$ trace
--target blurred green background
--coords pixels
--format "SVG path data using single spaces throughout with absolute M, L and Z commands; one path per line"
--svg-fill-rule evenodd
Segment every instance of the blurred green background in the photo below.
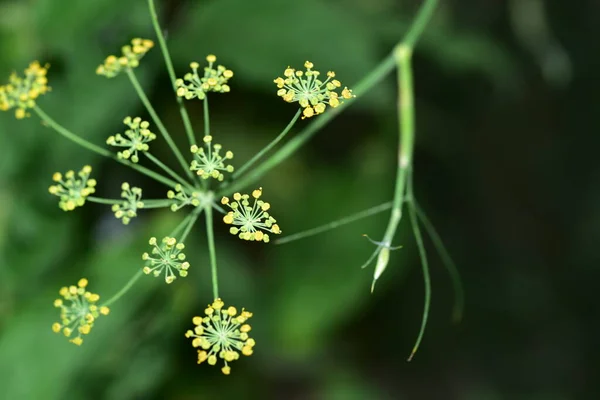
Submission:
M 593 294 L 599 278 L 597 242 L 600 225 L 600 170 L 592 137 L 598 126 L 600 8 L 597 1 L 521 0 L 501 1 L 443 0 L 414 57 L 418 130 L 415 160 L 415 191 L 461 269 L 467 296 L 465 319 L 457 326 L 450 321 L 453 298 L 450 282 L 429 240 L 433 287 L 432 313 L 422 347 L 412 363 L 405 362 L 418 331 L 423 303 L 422 277 L 406 218 L 396 239 L 405 248 L 395 253 L 373 296 L 369 294 L 372 271 L 358 268 L 374 248 L 360 234 L 382 235 L 388 213 L 312 238 L 281 246 L 244 243 L 229 235 L 224 224 L 216 224 L 221 293 L 226 302 L 254 311 L 255 354 L 232 364 L 232 376 L 224 377 L 217 368 L 196 365 L 196 354 L 183 333 L 211 299 L 209 266 L 202 223 L 187 241 L 191 268 L 189 276 L 170 285 L 145 277 L 100 321 L 80 349 L 49 329 L 59 315 L 52 305 L 59 288 L 87 276 L 91 289 L 108 299 L 139 267 L 150 236 L 166 236 L 182 215 L 148 210 L 125 228 L 107 208 L 94 203 L 65 214 L 47 191 L 53 173 L 92 164 L 100 196 L 116 198 L 122 181 L 143 187 L 146 197 L 164 196 L 166 188 L 114 163 L 90 154 L 41 126 L 37 117 L 17 122 L 10 113 L 0 114 L 0 399 L 8 399 L 414 399 L 599 399 L 599 305 Z M 334 69 L 342 83 L 352 86 L 386 56 L 405 31 L 421 0 L 305 0 L 297 3 L 274 0 L 158 1 L 162 22 L 179 76 L 211 52 L 235 73 L 230 94 L 211 96 L 211 120 L 217 140 L 235 153 L 238 166 L 273 138 L 297 110 L 276 97 L 272 80 L 286 68 L 311 59 L 318 70 Z M 0 75 L 6 77 L 35 59 L 52 64 L 49 77 L 53 91 L 39 100 L 40 106 L 62 124 L 99 145 L 121 129 L 125 115 L 147 115 L 125 77 L 109 80 L 94 75 L 96 65 L 134 36 L 154 38 L 145 0 L 4 0 L 0 2 Z M 294 155 L 259 181 L 285 234 L 303 230 L 392 199 L 397 138 L 394 78 L 390 77 L 351 106 Z M 187 144 L 160 52 L 155 48 L 137 71 L 160 116 L 183 147 Z M 195 126 L 201 128 L 201 102 L 187 103 Z M 175 165 L 166 146 L 154 146 L 155 153 Z

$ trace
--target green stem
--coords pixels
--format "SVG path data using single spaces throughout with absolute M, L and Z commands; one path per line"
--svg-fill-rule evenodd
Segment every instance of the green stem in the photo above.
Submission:
M 218 289 L 217 265 L 216 260 L 216 254 L 214 240 L 213 224 L 212 207 L 209 203 L 205 208 L 206 226 L 207 237 L 208 243 L 211 268 L 212 285 L 213 291 L 213 296 L 215 299 L 219 298 Z
M 111 205 L 118 204 L 122 203 L 123 200 L 119 199 L 110 199 L 100 198 L 92 196 L 89 196 L 85 199 L 88 201 L 101 204 Z
M 218 194 L 228 193 L 238 191 L 254 183 L 266 173 L 290 156 L 301 147 L 318 131 L 333 119 L 354 101 L 346 101 L 336 108 L 332 109 L 317 118 L 296 136 L 250 172 Z M 424 0 L 416 18 L 397 48 L 403 46 L 412 49 L 416 44 L 436 8 L 439 0 Z M 394 68 L 397 64 L 397 51 L 393 51 L 370 73 L 366 76 L 355 86 L 353 93 L 359 97 L 384 79 Z
M 177 183 L 153 171 L 124 159 L 119 158 L 109 151 L 94 144 L 76 135 L 59 124 L 49 116 L 40 108 L 36 105 L 33 109 L 44 123 L 66 138 L 87 149 L 102 156 L 110 158 L 139 172 L 172 188 Z
M 180 242 L 184 242 L 187 237 L 191 231 L 201 212 L 202 212 L 202 208 L 199 207 L 191 213 L 191 217 L 189 221 L 186 226 L 186 227 L 179 240 Z
M 440 236 L 434 226 L 419 205 L 417 201 L 413 199 L 412 202 L 416 212 L 417 216 L 425 228 L 435 247 L 442 260 L 442 262 L 450 275 L 455 295 L 455 303 L 453 309 L 453 320 L 456 324 L 462 320 L 464 306 L 464 290 L 459 272 L 457 267 L 445 246 Z
M 193 176 L 189 169 L 189 165 L 176 145 L 152 106 L 144 91 L 131 68 L 127 68 L 126 71 L 129 78 L 140 99 L 146 108 L 152 119 L 178 160 L 181 166 L 191 180 L 193 180 Z
M 142 269 L 139 269 L 123 288 L 107 301 L 102 305 L 104 306 L 108 306 L 115 302 L 121 297 L 133 286 L 143 273 Z
M 173 202 L 172 200 L 156 199 L 145 199 L 141 201 L 145 204 L 144 205 L 143 209 L 159 208 L 163 208 L 170 207 Z M 121 204 L 123 201 L 123 199 L 109 199 L 90 196 L 85 199 L 88 201 L 100 204 L 110 205 L 117 204 Z
M 411 200 L 407 202 L 408 211 L 414 236 L 416 241 L 421 262 L 423 276 L 425 295 L 424 308 L 423 310 L 420 330 L 412 351 L 407 360 L 410 362 L 420 346 L 427 324 L 431 300 L 431 286 L 427 254 L 423 243 L 423 239 L 419 228 L 416 209 L 414 201 Z M 412 199 L 414 199 L 412 186 L 412 172 L 408 176 L 407 191 L 407 196 Z
M 415 19 L 411 25 L 408 31 L 405 35 L 402 41 L 402 44 L 410 48 L 414 48 L 415 47 L 425 28 L 431 19 L 436 8 L 440 0 L 424 0 Z
M 163 163 L 157 158 L 150 153 L 149 152 L 145 152 L 146 157 L 148 158 L 155 164 L 180 183 L 185 187 L 189 189 L 193 190 L 194 188 L 190 186 L 189 182 L 188 182 L 170 168 Z
M 259 152 L 255 155 L 239 169 L 232 174 L 232 179 L 235 179 L 250 167 L 263 156 L 282 140 L 295 124 L 302 113 L 302 109 L 299 109 L 283 131 L 272 141 L 265 147 Z
M 320 226 L 298 233 L 286 236 L 280 239 L 275 240 L 273 244 L 282 244 L 312 236 L 322 233 L 356 221 L 376 214 L 382 212 L 391 208 L 393 202 L 387 202 L 368 209 Z
M 161 29 L 153 0 L 148 0 L 148 5 L 153 25 L 164 59 L 171 81 L 174 92 L 176 93 L 177 89 L 175 82 L 176 78 L 173 65 L 165 39 Z M 195 135 L 190 120 L 189 116 L 185 107 L 183 99 L 175 94 L 178 103 L 180 112 L 189 141 L 191 146 L 192 145 L 196 144 Z
M 203 100 L 203 107 L 204 127 L 204 135 L 205 137 L 210 135 L 210 130 L 209 109 L 208 100 L 208 96 L 207 94 Z
M 68 130 L 58 123 L 45 113 L 42 109 L 35 105 L 33 109 L 42 120 L 49 126 L 66 138 L 83 147 L 104 157 L 114 158 L 113 153 L 86 140 L 80 137 Z

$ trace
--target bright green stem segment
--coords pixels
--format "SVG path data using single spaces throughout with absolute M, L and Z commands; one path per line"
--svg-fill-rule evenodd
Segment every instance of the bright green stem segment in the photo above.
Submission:
M 205 137 L 210 135 L 210 126 L 209 111 L 208 96 L 207 94 L 203 100 L 203 108 L 204 128 L 204 135 Z
M 274 241 L 274 244 L 283 244 L 316 235 L 342 226 L 368 217 L 385 211 L 391 208 L 393 202 L 387 202 L 382 204 L 381 204 L 343 218 L 337 220 L 324 225 L 278 239 Z
M 191 230 L 194 224 L 202 210 L 199 208 L 186 216 L 177 226 L 171 233 L 169 236 L 175 237 L 181 229 L 185 226 L 185 230 L 181 237 L 180 242 L 183 242 Z M 115 302 L 125 294 L 137 281 L 143 273 L 143 269 L 139 269 L 129 281 L 128 281 L 123 288 L 107 301 L 102 306 L 108 306 Z
M 161 49 L 174 91 L 176 94 L 177 89 L 175 84 L 176 78 L 172 61 L 170 55 L 162 30 L 161 30 L 157 14 L 153 0 L 148 0 L 148 5 L 154 29 Z M 182 98 L 176 95 L 176 97 L 179 107 L 180 112 L 189 141 L 191 146 L 192 145 L 196 144 L 195 135 L 186 109 Z
M 420 330 L 412 351 L 407 360 L 410 362 L 420 346 L 427 324 L 431 300 L 431 286 L 428 261 L 427 256 L 418 222 L 417 214 L 415 206 L 412 185 L 412 170 L 409 174 L 407 188 L 407 197 L 411 199 L 407 204 L 409 215 L 414 236 L 416 241 L 421 262 L 423 276 L 425 296 L 424 306 Z
M 249 168 L 257 161 L 261 158 L 282 140 L 287 134 L 295 124 L 302 113 L 302 109 L 299 109 L 295 115 L 282 132 L 272 141 L 259 152 L 255 155 L 247 162 L 240 168 L 232 174 L 232 178 L 235 179 L 245 172 Z
M 102 305 L 105 306 L 109 306 L 115 302 L 125 294 L 137 281 L 142 275 L 143 273 L 142 269 L 139 269 L 134 275 L 126 284 L 123 288 L 107 301 Z
M 119 199 L 108 199 L 90 196 L 89 196 L 85 199 L 88 201 L 101 204 L 111 205 L 118 204 L 122 203 L 123 200 Z
M 218 289 L 218 281 L 217 270 L 216 253 L 214 240 L 213 223 L 212 207 L 209 203 L 205 208 L 206 228 L 210 259 L 213 294 L 214 299 L 219 298 Z
M 44 123 L 66 138 L 83 147 L 95 153 L 112 159 L 164 184 L 170 187 L 174 187 L 176 182 L 157 173 L 142 166 L 133 163 L 127 160 L 119 158 L 109 151 L 94 144 L 76 135 L 59 124 L 49 116 L 40 108 L 36 105 L 33 109 Z
M 152 161 L 155 164 L 162 169 L 173 178 L 183 185 L 185 187 L 193 189 L 188 182 L 170 168 L 167 166 L 157 158 L 150 153 L 149 152 L 145 152 L 146 157 Z
M 423 225 L 427 233 L 431 239 L 437 251 L 441 258 L 443 263 L 449 274 L 451 279 L 455 296 L 455 303 L 453 309 L 452 318 L 455 323 L 461 322 L 464 308 L 464 290 L 459 272 L 457 267 L 450 255 L 436 229 L 418 203 L 414 198 L 412 204 L 418 218 Z
M 146 108 L 148 112 L 164 138 L 175 155 L 184 171 L 186 172 L 189 178 L 193 180 L 193 175 L 189 169 L 189 165 L 176 145 L 157 114 L 142 88 L 133 71 L 131 68 L 126 68 L 127 74 L 140 99 Z
M 180 242 L 184 242 L 187 237 L 191 231 L 201 212 L 202 212 L 202 208 L 199 207 L 193 211 L 190 215 L 189 221 L 179 239 Z

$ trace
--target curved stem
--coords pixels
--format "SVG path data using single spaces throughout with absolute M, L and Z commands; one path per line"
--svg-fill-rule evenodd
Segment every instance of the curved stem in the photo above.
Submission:
M 191 180 L 193 180 L 193 176 L 185 159 L 161 121 L 142 88 L 133 71 L 131 68 L 127 68 L 126 71 L 129 78 L 140 99 L 144 105 L 159 130 L 181 165 L 181 166 Z
M 209 203 L 205 208 L 206 226 L 207 237 L 208 243 L 211 268 L 212 287 L 213 291 L 213 296 L 215 299 L 219 298 L 218 289 L 217 262 L 216 264 L 216 253 L 214 241 L 213 222 L 212 207 Z
M 174 91 L 176 94 L 177 88 L 175 84 L 176 77 L 170 55 L 162 30 L 161 30 L 157 14 L 153 0 L 148 0 L 148 5 L 154 29 L 159 43 L 172 85 Z M 196 144 L 195 135 L 186 109 L 182 98 L 176 95 L 175 96 L 178 103 L 181 116 L 190 145 Z
M 189 189 L 193 190 L 194 188 L 190 186 L 189 182 L 188 182 L 170 168 L 167 166 L 157 158 L 150 153 L 148 152 L 144 152 L 145 156 L 149 159 L 155 164 L 180 183 L 185 187 Z
M 416 200 L 412 200 L 417 216 L 425 228 L 427 233 L 431 239 L 441 259 L 451 278 L 452 283 L 455 296 L 455 303 L 453 309 L 452 318 L 455 323 L 461 322 L 464 309 L 464 290 L 459 272 L 457 267 L 445 246 L 439 234 L 432 223 L 429 219 Z
M 272 141 L 259 152 L 255 155 L 247 162 L 240 168 L 232 174 L 232 179 L 237 178 L 257 161 L 261 158 L 284 138 L 294 125 L 302 113 L 302 109 L 299 109 L 283 131 Z
M 273 244 L 283 244 L 319 234 L 339 227 L 373 215 L 382 212 L 391 208 L 392 202 L 390 201 L 368 209 L 337 220 L 309 230 L 286 236 L 280 239 L 275 240 Z
M 427 255 L 418 223 L 417 214 L 414 202 L 410 200 L 407 205 L 412 228 L 417 245 L 422 267 L 425 296 L 424 306 L 420 330 L 412 351 L 407 360 L 410 362 L 420 346 L 427 324 L 431 300 L 431 285 Z M 414 198 L 412 195 L 412 172 L 408 176 L 407 193 L 410 198 Z
M 49 116 L 40 108 L 36 105 L 33 109 L 40 118 L 45 124 L 53 129 L 64 137 L 81 146 L 99 155 L 110 158 L 137 171 L 170 187 L 174 187 L 177 183 L 153 171 L 124 159 L 119 158 L 109 151 L 94 144 L 78 136 L 62 126 Z
M 115 302 L 121 297 L 133 286 L 143 273 L 142 269 L 139 269 L 134 275 L 126 284 L 123 288 L 107 301 L 102 305 L 104 306 L 108 306 Z

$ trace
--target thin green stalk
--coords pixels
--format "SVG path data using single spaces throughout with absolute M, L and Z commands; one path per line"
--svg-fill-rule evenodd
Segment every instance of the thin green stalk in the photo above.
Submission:
M 118 157 L 111 152 L 92 143 L 76 135 L 59 124 L 49 116 L 40 108 L 36 105 L 33 109 L 44 123 L 66 138 L 83 147 L 99 155 L 110 158 L 139 172 L 172 188 L 177 183 L 161 175 L 142 166 L 133 163 L 127 160 Z
M 189 165 L 176 145 L 152 106 L 144 91 L 131 68 L 127 68 L 126 71 L 129 78 L 140 99 L 146 108 L 148 112 L 164 138 L 175 155 L 184 171 L 187 173 L 189 178 L 193 180 L 193 176 L 189 169 Z
M 85 199 L 88 201 L 101 204 L 111 205 L 118 204 L 122 203 L 123 199 L 108 199 L 91 196 L 89 196 Z
M 127 292 L 137 281 L 143 273 L 142 269 L 139 269 L 123 288 L 107 301 L 102 305 L 104 306 L 108 306 L 114 303 L 115 302 Z
M 209 109 L 208 100 L 208 96 L 207 94 L 203 100 L 203 107 L 204 127 L 204 137 L 209 136 L 210 134 L 210 128 Z
M 218 196 L 238 191 L 253 184 L 269 171 L 278 165 L 289 157 L 305 144 L 309 139 L 330 122 L 347 107 L 354 103 L 354 99 L 343 102 L 339 107 L 331 108 L 325 113 L 313 119 L 313 121 L 268 158 L 242 177 L 234 182 L 230 185 L 219 190 Z M 354 87 L 353 92 L 358 98 L 386 77 L 395 67 L 395 60 L 392 52 L 373 71 L 366 76 Z
M 193 190 L 193 187 L 190 186 L 189 182 L 188 182 L 170 168 L 163 163 L 157 158 L 150 153 L 149 152 L 145 152 L 146 157 L 148 158 L 159 167 L 185 187 L 189 188 Z
M 232 179 L 235 179 L 242 174 L 276 145 L 283 139 L 295 124 L 302 113 L 302 109 L 299 109 L 295 115 L 282 132 L 272 141 L 259 152 L 255 155 L 247 162 L 240 168 L 232 174 Z
M 283 244 L 319 234 L 339 227 L 373 215 L 382 212 L 391 208 L 393 202 L 387 202 L 362 211 L 315 228 L 310 229 L 305 231 L 283 237 L 274 241 L 274 244 Z
M 63 136 L 77 144 L 87 149 L 100 155 L 105 157 L 114 158 L 113 153 L 86 140 L 80 137 L 68 130 L 58 123 L 45 113 L 42 109 L 36 105 L 32 108 L 37 114 L 45 123 L 56 131 Z
M 167 199 L 150 199 L 144 200 L 143 198 L 142 202 L 144 203 L 144 209 L 165 208 L 169 207 L 173 204 L 173 200 Z
M 163 56 L 171 81 L 174 92 L 176 93 L 177 89 L 175 82 L 177 78 L 175 74 L 173 64 L 170 55 L 162 30 L 161 30 L 157 14 L 153 0 L 148 0 L 148 5 L 153 25 Z M 181 116 L 190 145 L 196 144 L 195 135 L 186 109 L 182 98 L 176 95 L 175 96 L 178 103 Z
M 455 295 L 455 302 L 452 315 L 453 320 L 456 324 L 462 320 L 464 306 L 464 290 L 459 272 L 457 267 L 445 246 L 440 236 L 426 214 L 419 205 L 416 200 L 412 200 L 417 216 L 425 228 L 427 233 L 431 239 L 445 267 L 450 275 Z
M 191 213 L 186 216 L 169 235 L 171 237 L 175 237 L 180 230 L 186 225 L 186 229 L 179 242 L 183 242 L 189 233 L 194 224 L 202 210 L 203 209 L 197 209 Z M 126 284 L 123 288 L 116 293 L 116 294 L 103 304 L 103 306 L 108 306 L 115 302 L 125 294 L 137 281 L 141 277 L 143 273 L 143 269 L 139 269 L 134 275 Z
M 144 209 L 159 208 L 163 208 L 170 207 L 173 202 L 172 200 L 156 199 L 145 199 L 141 201 L 144 203 Z M 108 205 L 121 204 L 123 201 L 123 199 L 109 199 L 96 197 L 92 196 L 87 196 L 86 200 L 91 202 Z
M 202 208 L 198 208 L 191 213 L 191 217 L 189 221 L 186 226 L 186 227 L 179 240 L 180 242 L 184 242 L 187 237 L 191 231 L 201 212 L 202 212 Z
M 407 204 L 409 215 L 413 232 L 417 245 L 422 267 L 425 295 L 424 306 L 420 330 L 412 351 L 407 360 L 410 362 L 420 346 L 427 324 L 431 300 L 431 285 L 427 255 L 418 223 L 417 214 L 414 201 L 409 201 Z M 407 195 L 412 199 L 414 199 L 412 185 L 412 172 L 408 176 L 407 191 Z
M 205 207 L 206 228 L 210 259 L 213 295 L 215 299 L 219 298 L 218 289 L 218 281 L 217 270 L 216 253 L 214 239 L 213 224 L 212 207 L 210 204 Z
M 177 237 L 180 231 L 186 227 L 193 216 L 193 212 L 186 215 L 186 216 L 173 230 L 169 235 L 171 237 Z

